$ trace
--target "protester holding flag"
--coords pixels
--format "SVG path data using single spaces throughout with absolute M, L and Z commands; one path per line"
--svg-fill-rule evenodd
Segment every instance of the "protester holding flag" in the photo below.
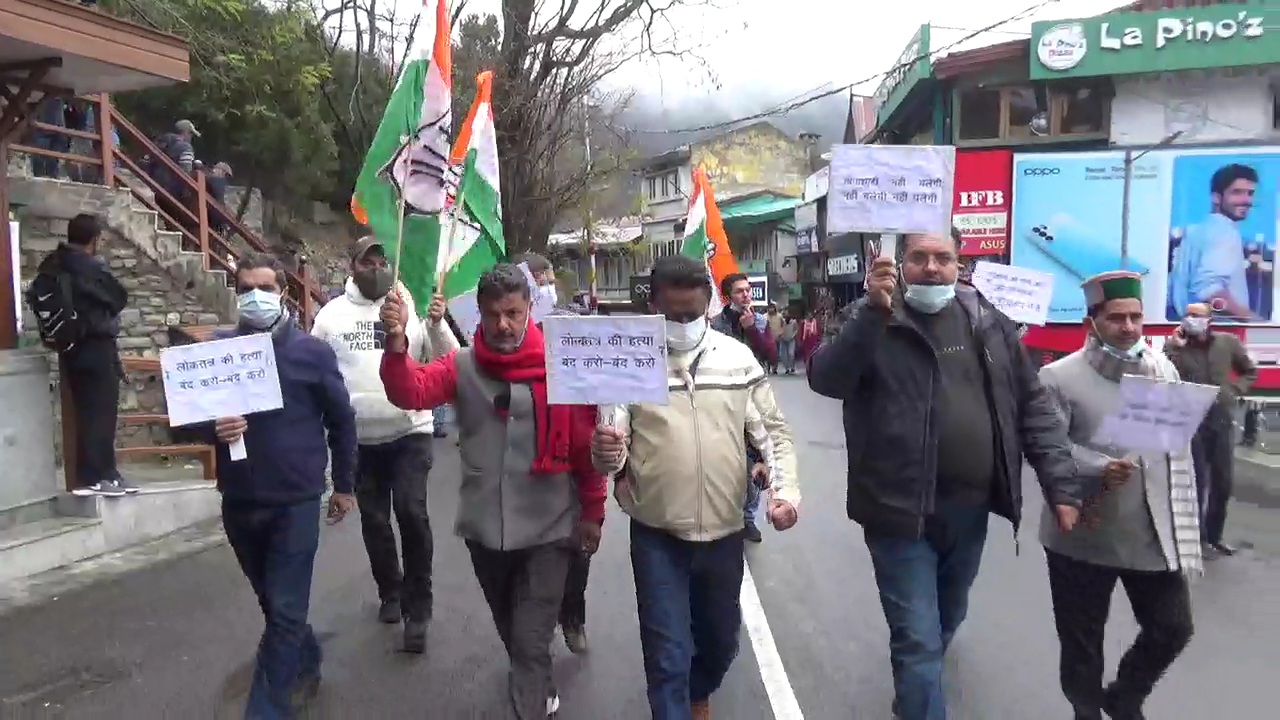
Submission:
M 410 316 L 404 303 L 394 296 L 387 298 L 380 313 L 388 335 L 381 373 L 388 399 L 403 410 L 420 410 L 451 401 L 457 413 L 463 473 L 456 530 L 466 541 L 475 572 L 511 662 L 510 700 L 518 720 L 542 719 L 559 709 L 559 700 L 552 683 L 551 644 L 573 553 L 594 553 L 599 546 L 606 494 L 605 478 L 593 469 L 589 443 L 597 412 L 593 406 L 548 405 L 544 335 L 531 319 L 532 293 L 524 274 L 513 264 L 500 264 L 483 274 L 476 289 L 481 319 L 473 345 L 423 366 L 409 357 L 405 328 Z
M 393 272 L 387 263 L 381 242 L 368 235 L 357 242 L 352 251 L 351 272 L 344 295 L 327 303 L 316 316 L 311 334 L 329 343 L 335 353 L 355 410 L 358 445 L 357 492 L 363 538 L 380 601 L 379 620 L 390 625 L 404 621 L 404 651 L 414 653 L 425 652 L 427 624 L 432 616 L 432 569 L 433 541 L 427 505 L 427 479 L 433 463 L 432 431 L 434 418 L 431 412 L 407 412 L 390 404 L 378 375 L 386 337 L 378 316 L 385 297 L 392 290 Z M 437 304 L 421 325 L 414 316 L 408 326 L 409 352 L 414 358 L 429 359 L 457 350 L 459 345 L 443 319 L 443 303 Z M 404 561 L 402 572 L 390 516 L 394 512 L 399 528 Z

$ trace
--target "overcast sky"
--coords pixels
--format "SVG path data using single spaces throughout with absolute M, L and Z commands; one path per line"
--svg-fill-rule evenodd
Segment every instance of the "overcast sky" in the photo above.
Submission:
M 671 16 L 687 46 L 698 44 L 708 67 L 666 60 L 654 67 L 635 66 L 622 73 L 617 80 L 648 96 L 681 106 L 700 96 L 745 94 L 778 98 L 802 93 L 822 86 L 839 87 L 883 72 L 891 67 L 921 23 L 932 22 L 934 50 L 957 41 L 973 31 L 1018 14 L 1040 3 L 1036 0 L 986 0 L 982 2 L 958 2 L 954 0 L 887 0 L 883 2 L 841 2 L 834 0 L 690 0 L 700 6 L 678 10 Z M 1121 0 L 1053 0 L 1026 19 L 984 34 L 955 49 L 964 49 L 1025 37 L 1032 21 L 1090 16 L 1124 4 Z M 468 0 L 466 12 L 497 11 L 501 0 Z M 420 6 L 420 0 L 396 0 L 398 9 L 407 14 Z M 858 91 L 871 94 L 879 79 L 860 85 Z M 706 74 L 708 68 L 722 87 L 718 92 Z M 557 0 L 543 0 L 542 6 L 557 7 Z M 598 0 L 583 0 L 582 6 L 595 7 Z M 720 7 L 704 7 L 708 1 Z

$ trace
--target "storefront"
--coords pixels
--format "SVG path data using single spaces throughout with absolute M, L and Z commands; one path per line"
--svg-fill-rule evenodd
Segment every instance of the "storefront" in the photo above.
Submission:
M 1009 217 L 1012 189 L 1013 151 L 1004 149 L 990 150 L 957 150 L 956 157 L 953 209 L 953 225 L 959 230 L 961 237 L 960 256 L 965 264 L 964 271 L 967 275 L 978 261 L 1008 263 Z
M 825 246 L 826 266 L 826 285 L 837 309 L 858 299 L 863 293 L 864 288 L 866 247 L 867 239 L 872 236 L 861 233 L 847 233 L 828 237 Z

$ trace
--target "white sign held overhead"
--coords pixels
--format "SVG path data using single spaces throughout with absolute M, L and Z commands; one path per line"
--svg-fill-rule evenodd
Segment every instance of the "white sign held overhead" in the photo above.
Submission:
M 1210 408 L 1217 398 L 1219 390 L 1216 386 L 1177 382 L 1164 382 L 1145 377 L 1127 375 L 1121 378 L 1120 389 L 1121 402 L 1116 412 L 1104 419 L 1095 436 L 1094 442 L 1135 451 L 1179 453 L 1187 450 L 1193 437 Z
M 972 283 L 990 303 L 1015 322 L 1041 326 L 1046 323 L 1054 284 L 1054 275 L 1024 268 L 984 261 L 976 264 L 972 273 Z
M 643 403 L 668 404 L 668 393 L 664 317 L 657 316 L 550 316 L 544 322 L 548 401 L 553 404 L 624 405 Z
M 834 234 L 853 232 L 906 234 L 911 233 L 949 233 L 951 226 L 955 161 L 955 148 L 951 146 L 913 146 L 835 145 L 833 150 L 829 193 L 827 199 L 827 233 Z

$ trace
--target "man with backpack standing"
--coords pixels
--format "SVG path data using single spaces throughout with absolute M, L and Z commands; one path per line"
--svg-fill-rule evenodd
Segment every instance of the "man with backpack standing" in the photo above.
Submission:
M 120 382 L 123 372 L 116 344 L 120 314 L 128 303 L 128 293 L 98 255 L 102 237 L 102 225 L 96 216 L 81 213 L 68 222 L 67 241 L 43 259 L 27 292 L 27 302 L 35 314 L 44 344 L 58 353 L 63 379 L 69 383 L 77 424 L 75 456 L 78 487 L 73 492 L 78 495 L 102 495 L 116 498 L 139 490 L 119 475 L 115 460 L 115 435 L 117 423 Z

